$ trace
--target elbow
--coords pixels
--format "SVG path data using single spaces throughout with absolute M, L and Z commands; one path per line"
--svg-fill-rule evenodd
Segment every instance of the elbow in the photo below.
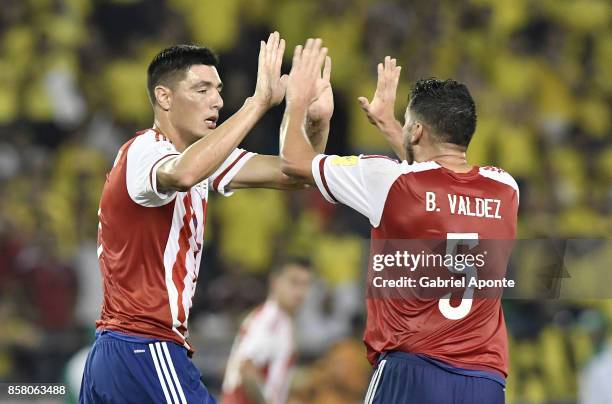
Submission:
M 167 178 L 165 182 L 167 183 L 168 187 L 181 192 L 185 192 L 197 184 L 197 179 L 192 175 L 188 173 L 175 172 L 171 172 L 167 174 Z
M 180 158 L 174 158 L 157 169 L 157 176 L 158 186 L 165 189 L 170 189 L 182 192 L 185 192 L 200 182 L 204 177 L 195 172 L 195 168 L 186 167 L 185 164 L 180 164 Z
M 175 187 L 178 191 L 182 192 L 186 192 L 196 184 L 189 178 L 185 178 L 181 177 L 176 180 Z
M 302 171 L 304 171 L 296 161 L 297 160 L 289 158 L 284 155 L 281 158 L 281 170 L 283 174 L 289 177 L 296 178 L 306 178 L 307 174 Z
M 292 160 L 288 158 L 287 158 L 286 154 L 281 156 L 280 168 L 282 173 L 290 177 L 293 169 L 292 164 Z

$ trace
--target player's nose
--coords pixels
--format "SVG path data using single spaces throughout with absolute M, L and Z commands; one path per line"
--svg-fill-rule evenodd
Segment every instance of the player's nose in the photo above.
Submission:
M 220 110 L 223 106 L 224 104 L 223 99 L 220 93 L 216 91 L 216 95 L 211 106 L 213 109 Z

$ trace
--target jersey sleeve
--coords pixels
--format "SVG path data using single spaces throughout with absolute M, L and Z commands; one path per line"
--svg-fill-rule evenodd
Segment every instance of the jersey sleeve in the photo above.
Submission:
M 372 226 L 376 227 L 379 225 L 388 192 L 395 181 L 402 173 L 402 164 L 385 156 L 369 156 L 365 155 L 353 156 L 319 155 L 313 159 L 312 166 L 313 177 L 319 190 L 325 199 L 332 203 L 341 203 L 354 209 L 368 218 Z
M 229 196 L 233 194 L 233 190 L 228 186 L 231 181 L 238 173 L 247 161 L 255 155 L 256 153 L 249 152 L 243 149 L 236 148 L 213 174 L 208 179 L 209 188 L 219 193 L 224 196 Z
M 164 205 L 170 202 L 175 194 L 175 191 L 163 192 L 157 188 L 157 179 L 156 170 L 163 164 L 169 160 L 180 154 L 178 152 L 170 142 L 160 137 L 153 134 L 144 134 L 137 137 L 127 151 L 126 182 L 128 194 L 133 201 L 141 206 L 150 207 L 155 207 Z

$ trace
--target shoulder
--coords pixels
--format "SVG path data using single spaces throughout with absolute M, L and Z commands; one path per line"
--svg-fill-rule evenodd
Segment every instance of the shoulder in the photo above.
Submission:
M 131 144 L 130 149 L 147 149 L 152 147 L 155 148 L 165 148 L 171 150 L 176 151 L 172 143 L 166 137 L 152 129 L 148 129 L 137 132 L 133 138 L 127 143 Z
M 345 156 L 320 154 L 315 157 L 313 161 L 317 164 L 323 165 L 325 164 L 332 167 L 343 167 L 379 165 L 400 165 L 399 161 L 383 155 L 366 155 L 362 154 L 358 155 L 349 155 Z
M 359 163 L 366 167 L 374 169 L 389 170 L 396 172 L 399 174 L 407 174 L 433 170 L 440 168 L 439 164 L 433 161 L 417 162 L 410 164 L 406 161 L 401 161 L 382 155 L 359 155 Z
M 263 306 L 261 313 L 261 322 L 270 332 L 274 332 L 278 330 L 287 320 L 288 316 L 280 307 L 276 302 L 272 300 L 268 300 Z
M 375 162 L 379 162 L 384 161 L 391 162 L 397 164 L 401 163 L 398 160 L 385 155 L 371 154 L 362 154 L 358 156 L 360 160 L 372 160 Z
M 515 179 L 507 172 L 500 168 L 492 166 L 488 166 L 484 167 L 480 167 L 479 174 L 494 181 L 504 184 L 514 189 L 519 194 L 519 188 L 517 183 Z
M 442 167 L 434 161 L 416 162 L 410 164 L 406 161 L 402 161 L 402 170 L 404 174 L 416 173 L 438 169 Z

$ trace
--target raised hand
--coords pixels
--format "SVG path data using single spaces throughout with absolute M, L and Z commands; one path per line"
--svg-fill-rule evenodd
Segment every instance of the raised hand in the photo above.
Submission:
M 334 107 L 333 93 L 330 81 L 331 71 L 331 58 L 326 55 L 324 66 L 321 75 L 316 81 L 316 97 L 309 106 L 307 112 L 307 117 L 310 122 L 314 124 L 330 120 L 333 113 Z
M 259 55 L 257 80 L 255 92 L 253 98 L 267 108 L 277 105 L 281 102 L 285 94 L 287 75 L 281 77 L 280 73 L 285 47 L 285 41 L 282 39 L 277 31 L 269 35 L 267 42 L 261 41 Z
M 292 104 L 309 106 L 315 99 L 317 95 L 317 82 L 321 77 L 321 69 L 327 54 L 327 48 L 321 48 L 322 43 L 321 39 L 315 39 L 309 38 L 304 46 L 300 45 L 295 48 L 293 59 L 291 72 L 290 72 L 287 86 L 286 99 L 288 105 Z M 331 63 L 328 68 L 331 69 Z
M 378 63 L 378 78 L 376 90 L 373 98 L 370 103 L 366 97 L 359 97 L 358 100 L 369 121 L 382 131 L 395 130 L 399 129 L 401 132 L 401 124 L 395 119 L 394 109 L 396 97 L 396 93 L 400 75 L 401 67 L 396 65 L 396 59 L 386 56 L 384 63 Z

